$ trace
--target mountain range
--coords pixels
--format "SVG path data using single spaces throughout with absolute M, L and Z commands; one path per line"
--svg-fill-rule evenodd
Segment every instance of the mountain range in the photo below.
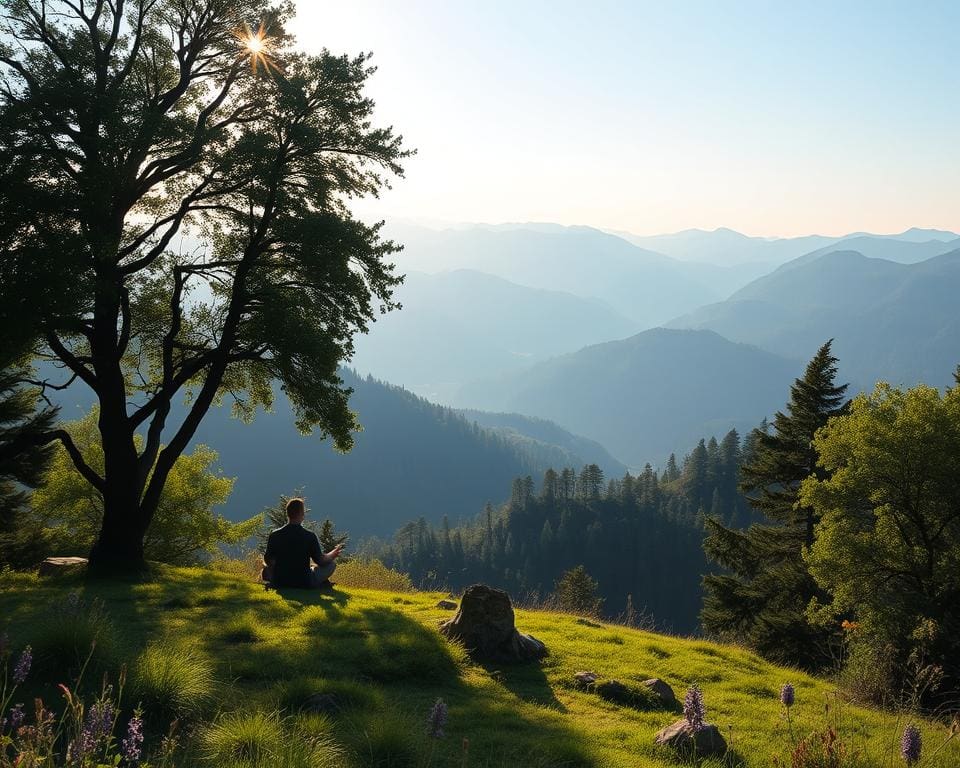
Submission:
M 786 400 L 790 383 L 802 370 L 802 364 L 749 345 L 734 343 L 713 332 L 655 328 L 622 340 L 595 345 L 540 363 L 521 372 L 479 382 L 463 390 L 463 398 L 488 411 L 509 410 L 552 420 L 566 428 L 600 443 L 634 468 L 649 462 L 661 466 L 668 453 L 686 451 L 703 436 L 721 436 L 733 427 L 742 432 L 758 425 L 764 416 L 772 415 Z

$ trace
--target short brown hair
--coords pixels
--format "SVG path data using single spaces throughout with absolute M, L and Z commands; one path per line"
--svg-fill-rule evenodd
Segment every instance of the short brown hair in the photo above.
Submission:
M 286 504 L 286 513 L 289 519 L 305 514 L 305 501 L 301 498 L 290 498 Z

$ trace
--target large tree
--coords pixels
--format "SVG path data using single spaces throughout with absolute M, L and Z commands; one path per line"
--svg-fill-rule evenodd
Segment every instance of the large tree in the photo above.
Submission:
M 942 395 L 936 388 L 920 386 L 905 391 L 880 383 L 872 394 L 854 398 L 849 413 L 831 421 L 816 437 L 815 446 L 828 477 L 810 476 L 802 486 L 801 501 L 818 513 L 817 537 L 806 558 L 814 578 L 829 596 L 820 613 L 822 619 L 835 622 L 844 617 L 857 620 L 859 626 L 854 638 L 868 647 L 860 650 L 902 672 L 911 653 L 917 662 L 938 664 L 947 672 L 952 690 L 960 679 L 960 413 L 960 383 Z
M 293 4 L 263 0 L 5 0 L 0 34 L 0 335 L 31 343 L 37 356 L 94 391 L 98 403 L 103 472 L 89 467 L 63 430 L 48 437 L 62 440 L 81 474 L 103 497 L 103 523 L 90 557 L 92 570 L 135 569 L 143 563 L 143 541 L 168 476 L 210 406 L 228 397 L 239 416 L 250 417 L 258 406 L 269 406 L 278 380 L 296 410 L 301 430 L 315 429 L 348 450 L 356 425 L 336 367 L 352 354 L 352 337 L 381 312 L 394 307 L 391 291 L 399 281 L 387 260 L 397 247 L 349 214 L 348 198 L 377 194 L 407 155 L 391 129 L 372 126 L 373 103 L 361 93 L 371 69 L 366 56 L 305 55 L 296 51 L 286 31 Z M 171 407 L 186 389 L 190 397 L 184 416 L 174 419 Z
M 767 519 L 744 530 L 726 527 L 719 519 L 708 518 L 704 547 L 709 557 L 724 568 L 725 572 L 706 576 L 702 621 L 706 631 L 743 641 L 772 659 L 798 665 L 815 666 L 828 656 L 828 633 L 807 621 L 806 606 L 820 593 L 803 559 L 803 550 L 813 543 L 819 513 L 799 498 L 801 483 L 810 476 L 826 477 L 826 471 L 818 465 L 813 439 L 816 432 L 843 409 L 846 385 L 836 386 L 836 361 L 829 341 L 821 347 L 809 363 L 803 376 L 794 382 L 785 411 L 776 413 L 771 429 L 754 431 L 750 459 L 740 467 L 740 488 L 752 507 Z

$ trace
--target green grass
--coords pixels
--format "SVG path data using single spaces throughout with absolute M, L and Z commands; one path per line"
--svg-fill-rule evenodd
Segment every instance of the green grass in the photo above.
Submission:
M 546 642 L 551 654 L 539 666 L 477 665 L 439 634 L 436 626 L 451 613 L 434 607 L 443 594 L 388 592 L 341 586 L 333 593 L 269 592 L 233 573 L 158 567 L 151 581 L 139 583 L 86 583 L 78 579 L 48 580 L 8 573 L 0 578 L 0 632 L 8 630 L 15 645 L 40 644 L 51 631 L 48 620 L 71 590 L 78 590 L 87 607 L 102 599 L 105 613 L 83 626 L 109 626 L 112 661 L 129 669 L 125 704 L 131 709 L 138 701 L 186 720 L 177 765 L 382 766 L 444 766 L 552 768 L 586 766 L 634 768 L 679 765 L 671 755 L 653 747 L 653 733 L 678 717 L 645 698 L 638 682 L 653 676 L 668 681 L 681 699 L 687 685 L 698 681 L 705 694 L 709 721 L 716 723 L 732 745 L 729 765 L 770 768 L 774 757 L 787 758 L 791 739 L 776 696 L 782 682 L 791 681 L 798 691 L 791 727 L 798 738 L 824 727 L 826 705 L 844 740 L 865 758 L 859 765 L 900 766 L 895 744 L 906 718 L 842 703 L 830 682 L 776 666 L 737 647 L 654 634 L 557 613 L 517 610 L 517 626 Z M 925 768 L 960 766 L 960 738 L 930 756 L 948 734 L 941 724 L 924 722 Z M 574 672 L 587 669 L 624 683 L 637 698 L 623 703 L 572 686 Z M 22 698 L 40 695 L 49 703 L 59 701 L 55 664 L 45 672 L 40 659 Z M 450 705 L 446 737 L 432 745 L 424 734 L 426 714 L 438 696 Z M 337 711 L 315 714 L 304 709 L 308 697 L 317 693 L 336 697 Z M 156 744 L 164 722 L 148 733 L 148 746 Z M 100 678 L 87 682 L 87 692 L 99 690 Z

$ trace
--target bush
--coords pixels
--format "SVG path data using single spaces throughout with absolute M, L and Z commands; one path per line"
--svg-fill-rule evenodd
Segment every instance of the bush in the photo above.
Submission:
M 408 574 L 402 573 L 389 568 L 379 560 L 375 559 L 365 560 L 356 559 L 338 565 L 334 578 L 337 583 L 344 586 L 373 589 L 394 592 L 411 592 L 415 591 L 413 584 Z
M 136 663 L 132 683 L 132 695 L 149 715 L 164 717 L 188 717 L 198 715 L 212 698 L 214 683 L 213 669 L 210 663 L 194 650 L 169 643 L 157 643 L 147 647 Z

